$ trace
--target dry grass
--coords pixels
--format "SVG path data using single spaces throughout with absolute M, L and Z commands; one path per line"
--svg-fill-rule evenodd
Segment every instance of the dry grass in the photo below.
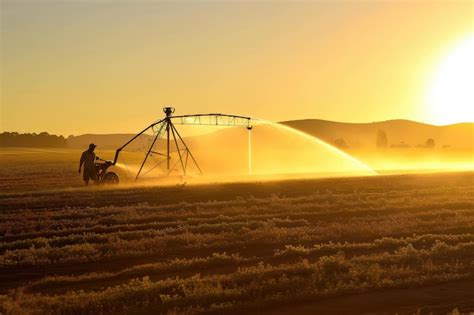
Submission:
M 474 189 L 472 173 L 396 176 L 362 178 L 170 187 L 29 192 L 4 192 L 0 197 L 0 236 L 1 312 L 9 314 L 45 314 L 196 313 L 245 312 L 271 308 L 278 305 L 394 288 L 411 288 L 464 279 L 474 279 Z M 448 305 L 445 312 L 454 309 Z

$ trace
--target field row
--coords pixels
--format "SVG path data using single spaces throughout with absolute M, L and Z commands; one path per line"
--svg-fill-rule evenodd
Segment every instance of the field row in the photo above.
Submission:
M 14 200 L 7 209 L 0 212 L 0 272 L 2 276 L 0 302 L 0 311 L 9 314 L 126 314 L 250 312 L 272 306 L 385 289 L 423 286 L 450 281 L 474 280 L 474 188 L 472 174 L 356 179 L 321 181 L 301 181 L 261 184 L 239 184 L 179 187 L 79 191 L 86 200 L 94 200 L 95 206 L 72 205 L 69 196 L 75 193 L 67 191 L 4 195 L 0 201 Z M 170 192 L 179 197 L 180 202 L 171 202 Z
M 117 274 L 96 274 L 67 278 L 48 278 L 17 291 L 16 295 L 3 297 L 3 305 L 5 312 L 13 314 L 28 310 L 41 310 L 41 313 L 56 314 L 66 314 L 127 313 L 131 311 L 143 313 L 194 313 L 204 311 L 208 312 L 263 307 L 275 302 L 279 303 L 311 300 L 378 289 L 425 285 L 432 283 L 472 278 L 474 267 L 472 263 L 474 244 L 470 243 L 453 246 L 438 243 L 429 250 L 417 250 L 410 246 L 405 247 L 392 254 L 385 253 L 356 256 L 349 259 L 342 253 L 324 256 L 314 259 L 305 258 L 295 262 L 276 264 L 259 262 L 249 266 L 238 267 L 230 272 L 220 273 L 218 269 L 211 274 L 195 273 L 189 276 L 184 275 L 157 280 L 152 280 L 153 274 L 161 272 L 160 266 L 139 267 L 123 271 Z M 79 284 L 92 280 L 97 288 L 97 280 L 109 279 L 127 273 L 131 274 L 141 268 L 147 276 L 133 278 L 116 285 L 109 281 L 109 286 L 96 290 L 90 289 L 78 290 Z M 226 267 L 230 264 L 242 261 L 238 256 L 216 255 L 203 260 L 186 263 L 175 261 L 174 265 L 177 269 L 201 263 L 214 270 L 219 265 Z M 56 287 L 57 294 L 43 294 L 27 292 L 36 286 L 46 288 Z M 463 257 L 467 261 L 460 262 L 458 257 Z M 73 288 L 65 293 L 58 293 Z
M 265 199 L 238 199 L 225 202 L 189 203 L 178 206 L 153 206 L 145 205 L 91 209 L 72 209 L 61 211 L 23 211 L 20 220 L 16 213 L 6 212 L 0 225 L 3 236 L 0 243 L 0 267 L 17 266 L 42 266 L 56 264 L 98 261 L 152 254 L 166 257 L 182 250 L 220 250 L 234 251 L 241 247 L 265 246 L 269 249 L 280 249 L 287 245 L 311 245 L 318 242 L 371 241 L 383 237 L 404 237 L 414 234 L 468 234 L 472 232 L 474 196 L 471 188 L 458 191 L 455 202 L 449 197 L 452 192 L 433 191 L 434 195 L 430 200 L 420 192 L 392 193 L 390 197 L 372 193 L 365 194 L 319 195 L 291 198 L 272 196 Z M 414 200 L 418 201 L 407 203 L 406 199 Z

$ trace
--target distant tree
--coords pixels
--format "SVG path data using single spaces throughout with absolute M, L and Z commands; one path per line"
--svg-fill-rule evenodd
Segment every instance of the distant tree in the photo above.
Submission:
M 431 138 L 430 138 L 426 140 L 425 147 L 428 148 L 434 148 L 435 146 L 435 140 Z
M 346 142 L 343 138 L 339 138 L 335 140 L 334 139 L 334 144 L 337 148 L 341 149 L 345 149 L 349 148 L 348 144 Z
M 379 129 L 377 133 L 376 146 L 378 148 L 386 148 L 388 145 L 388 138 L 386 132 L 383 130 Z

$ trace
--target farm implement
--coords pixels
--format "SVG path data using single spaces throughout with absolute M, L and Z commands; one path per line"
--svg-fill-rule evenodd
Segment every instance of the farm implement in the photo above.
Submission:
M 105 165 L 103 181 L 110 182 L 118 181 L 118 176 L 114 173 L 110 175 L 110 172 L 106 172 L 108 166 L 117 164 L 121 153 L 134 142 L 143 141 L 142 137 L 151 133 L 151 137 L 148 137 L 148 143 L 143 146 L 145 154 L 138 167 L 133 175 L 136 181 L 156 169 L 160 169 L 160 176 L 169 176 L 173 171 L 173 175 L 185 176 L 189 174 L 190 168 L 198 175 L 202 175 L 202 171 L 197 160 L 176 127 L 176 125 L 193 125 L 226 127 L 246 127 L 249 132 L 252 130 L 251 118 L 242 116 L 217 113 L 184 115 L 174 116 L 175 108 L 171 107 L 164 107 L 162 111 L 166 114 L 164 118 L 154 122 L 138 133 L 123 145 L 116 150 L 114 160 Z M 157 145 L 161 142 L 161 146 Z

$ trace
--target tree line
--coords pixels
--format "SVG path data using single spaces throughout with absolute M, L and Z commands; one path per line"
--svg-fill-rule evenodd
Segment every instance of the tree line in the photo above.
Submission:
M 17 132 L 4 132 L 0 134 L 0 147 L 32 147 L 55 148 L 62 148 L 67 147 L 67 140 L 61 135 L 51 135 L 47 132 L 35 133 L 27 133 L 21 134 Z
M 386 132 L 383 130 L 379 129 L 377 133 L 376 143 L 376 147 L 380 149 L 380 148 L 384 148 L 388 147 L 389 141 L 388 143 L 388 138 Z M 429 149 L 435 148 L 436 144 L 434 139 L 432 138 L 428 138 L 424 144 L 419 144 L 415 147 L 422 148 L 431 148 Z M 394 148 L 407 148 L 411 147 L 410 145 L 403 141 L 398 144 L 392 144 L 391 147 Z
M 392 148 L 408 148 L 413 147 L 404 141 L 397 144 L 389 144 L 389 140 L 387 134 L 383 129 L 378 129 L 376 136 L 375 147 L 379 149 Z M 344 138 L 339 138 L 332 141 L 333 145 L 342 150 L 351 148 Z M 419 148 L 425 148 L 432 149 L 436 147 L 436 141 L 432 138 L 427 138 L 425 143 L 419 144 L 414 147 Z M 450 147 L 450 145 L 444 145 L 441 147 L 446 148 Z

